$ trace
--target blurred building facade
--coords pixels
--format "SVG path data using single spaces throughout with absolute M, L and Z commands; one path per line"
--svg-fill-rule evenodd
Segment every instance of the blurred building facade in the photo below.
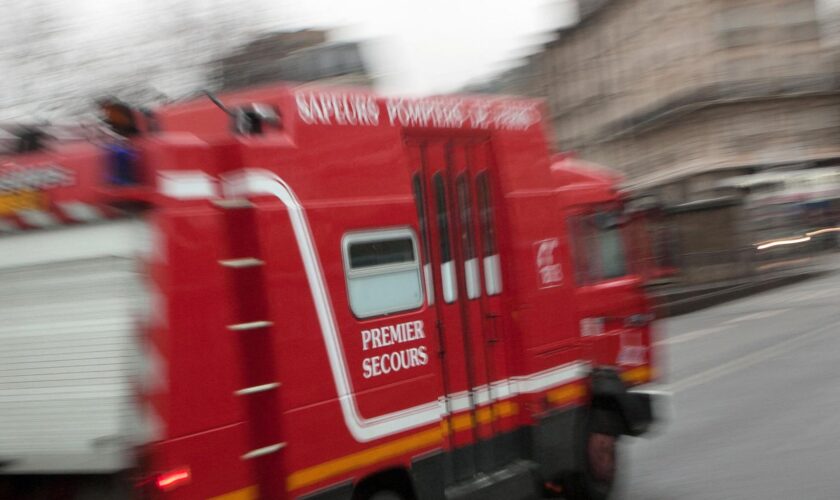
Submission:
M 373 83 L 364 62 L 360 45 L 354 42 L 332 43 L 328 41 L 328 32 L 320 30 L 299 30 L 301 31 L 273 33 L 259 37 L 233 53 L 223 58 L 217 63 L 219 86 L 226 91 L 249 86 L 281 81 L 311 82 L 316 80 L 320 83 L 369 86 Z
M 635 190 L 650 192 L 671 205 L 707 198 L 723 178 L 778 166 L 820 166 L 840 160 L 840 86 L 838 82 L 836 45 L 825 42 L 816 0 L 580 0 L 580 23 L 561 31 L 557 39 L 546 46 L 531 86 L 546 93 L 558 147 L 624 171 Z
M 828 8 L 816 0 L 579 0 L 579 23 L 559 31 L 556 38 L 523 65 L 499 76 L 479 90 L 547 97 L 555 147 L 622 171 L 640 206 L 658 206 L 656 223 L 665 254 L 675 255 L 682 282 L 716 281 L 748 276 L 769 261 L 813 250 L 803 245 L 756 251 L 762 241 L 793 236 L 840 223 L 840 186 L 834 173 L 840 165 L 840 5 Z M 823 187 L 815 191 L 798 189 L 801 182 L 778 181 L 797 177 L 796 171 L 819 168 L 812 175 Z M 834 235 L 823 235 L 809 247 L 837 246 Z M 747 180 L 762 172 L 783 173 L 773 176 Z
M 545 55 L 543 51 L 525 58 L 523 62 L 487 80 L 468 85 L 461 90 L 465 93 L 496 94 L 536 97 L 543 97 L 547 95 L 546 86 L 549 82 L 541 76 L 542 60 Z

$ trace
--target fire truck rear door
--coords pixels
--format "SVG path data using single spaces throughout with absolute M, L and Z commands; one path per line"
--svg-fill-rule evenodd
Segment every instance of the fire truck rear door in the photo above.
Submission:
M 487 304 L 482 301 L 483 291 L 479 237 L 475 175 L 470 171 L 471 143 L 440 138 L 411 141 L 409 149 L 415 171 L 413 181 L 416 195 L 424 201 L 421 205 L 426 217 L 421 222 L 427 266 L 427 283 L 437 316 L 438 331 L 444 356 L 442 360 L 443 376 L 447 399 L 449 442 L 452 452 L 452 480 L 463 480 L 478 472 L 491 470 L 498 465 L 493 453 L 494 422 L 493 391 L 489 389 L 494 377 L 494 365 L 488 359 L 488 345 L 484 309 Z

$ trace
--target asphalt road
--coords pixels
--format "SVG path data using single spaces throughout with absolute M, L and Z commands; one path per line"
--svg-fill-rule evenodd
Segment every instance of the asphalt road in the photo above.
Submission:
M 626 439 L 622 449 L 625 475 L 616 493 L 616 499 L 638 500 L 779 499 L 840 499 L 840 271 L 828 275 L 661 322 L 658 342 L 664 355 L 665 379 L 662 388 L 673 392 L 670 422 L 652 438 Z

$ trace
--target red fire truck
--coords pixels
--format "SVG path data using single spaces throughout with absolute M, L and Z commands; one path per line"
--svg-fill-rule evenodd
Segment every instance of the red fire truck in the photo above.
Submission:
M 655 379 L 650 306 L 624 250 L 623 199 L 614 176 L 550 156 L 539 101 L 498 98 L 448 97 L 415 99 L 383 98 L 358 89 L 280 86 L 174 104 L 142 116 L 117 108 L 120 136 L 40 146 L 0 158 L 0 492 L 1 497 L 218 499 L 511 499 L 558 495 L 570 498 L 607 498 L 617 473 L 616 449 L 620 437 L 644 435 L 653 422 L 653 393 L 638 387 Z

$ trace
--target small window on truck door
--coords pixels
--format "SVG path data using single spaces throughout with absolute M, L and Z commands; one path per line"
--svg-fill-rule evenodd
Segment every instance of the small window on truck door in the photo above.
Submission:
M 441 173 L 437 172 L 433 177 L 437 223 L 438 227 L 441 258 L 441 285 L 443 292 L 443 298 L 446 303 L 453 303 L 457 298 L 457 285 L 450 237 L 448 205 L 444 180 Z
M 343 238 L 343 249 L 350 307 L 356 317 L 365 318 L 419 308 L 423 302 L 423 293 L 416 237 L 411 229 L 391 229 L 349 234 Z
M 434 285 L 431 264 L 431 254 L 429 244 L 429 225 L 427 219 L 425 201 L 425 194 L 421 176 L 419 173 L 414 175 L 413 180 L 413 189 L 419 224 L 423 262 L 423 272 L 425 281 L 427 298 L 429 305 L 434 304 Z
M 469 185 L 466 174 L 461 174 L 457 177 L 456 184 L 458 207 L 460 218 L 460 224 L 461 242 L 464 253 L 464 267 L 467 295 L 469 299 L 475 299 L 479 297 L 481 292 L 480 276 L 473 231 L 474 231 L 472 217 L 473 217 L 471 196 L 469 190 Z
M 482 171 L 476 177 L 479 206 L 479 216 L 481 228 L 481 237 L 484 257 L 483 261 L 485 280 L 485 288 L 488 295 L 498 295 L 502 290 L 501 267 L 497 248 L 492 200 L 488 175 L 486 171 Z

